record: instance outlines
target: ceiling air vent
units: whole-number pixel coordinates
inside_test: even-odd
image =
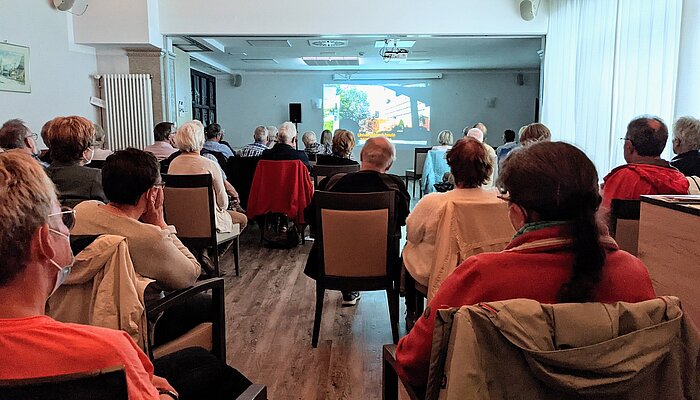
[[[359,66],[359,57],[303,57],[302,60],[309,66]]]
[[[308,40],[308,42],[311,47],[329,48],[333,48],[348,47],[348,40],[330,39],[316,39],[312,40]]]
[[[270,47],[285,48],[292,47],[290,42],[287,40],[265,39],[260,39],[258,40],[247,40],[247,42],[250,46],[257,47]]]
[[[188,53],[193,52],[211,52],[212,50],[202,44],[191,38],[186,36],[181,36],[179,41],[177,37],[173,39],[173,46],[178,48],[183,51]]]

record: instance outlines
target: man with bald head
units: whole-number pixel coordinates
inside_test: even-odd
[[[624,138],[624,157],[627,163],[612,170],[604,179],[602,190],[602,208],[609,210],[613,199],[625,199],[638,200],[641,195],[674,194],[688,194],[689,183],[683,174],[661,157],[668,138],[668,129],[664,123],[659,117],[651,116],[642,116],[631,121],[628,125],[626,134]]]
[[[397,176],[387,173],[396,158],[396,151],[392,143],[385,136],[369,138],[364,145],[361,152],[361,166],[359,172],[333,175],[322,180],[319,184],[317,190],[348,193],[363,193],[389,191],[395,192],[395,219],[398,223],[395,227],[397,241],[401,234],[401,226],[405,226],[405,222],[409,212],[410,196],[402,179]],[[305,274],[315,280],[317,269],[316,263],[317,259],[316,253],[317,249],[314,244],[307,260]],[[354,306],[359,298],[359,292],[343,292],[343,306]],[[306,210],[305,219],[313,229],[315,221],[315,203],[312,199],[311,205]]]

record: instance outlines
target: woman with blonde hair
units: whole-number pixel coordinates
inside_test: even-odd
[[[438,145],[433,147],[433,149],[439,149],[448,150],[453,146],[454,140],[453,133],[449,130],[442,130],[437,137]]]
[[[536,142],[545,141],[551,141],[551,132],[544,124],[540,123],[533,123],[526,126],[522,129],[520,133],[520,137],[519,141],[522,146]]]

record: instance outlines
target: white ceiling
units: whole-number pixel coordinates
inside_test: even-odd
[[[392,70],[459,70],[482,69],[538,69],[540,65],[539,51],[542,45],[541,39],[537,37],[465,37],[401,36],[402,40],[416,40],[415,45],[409,49],[408,61],[393,61],[386,63],[379,54],[379,49],[375,47],[375,41],[384,40],[388,36],[371,36],[273,37],[196,37],[192,38],[172,37],[173,44],[194,49],[193,41],[201,47],[211,51],[190,53],[211,61],[213,65],[223,66],[231,71],[285,71]],[[355,56],[360,58],[360,66],[308,66],[300,58],[305,57],[332,57],[340,57]],[[312,47],[308,42],[319,39],[348,40],[348,47],[332,48],[324,48]],[[269,40],[278,46],[264,47],[251,44],[259,40]]]

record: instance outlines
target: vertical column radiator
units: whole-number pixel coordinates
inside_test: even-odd
[[[108,147],[112,150],[118,150],[130,147],[141,149],[153,143],[153,114],[152,99],[151,76],[147,74],[106,74],[102,76],[103,97],[105,101],[105,118],[104,122]]]

